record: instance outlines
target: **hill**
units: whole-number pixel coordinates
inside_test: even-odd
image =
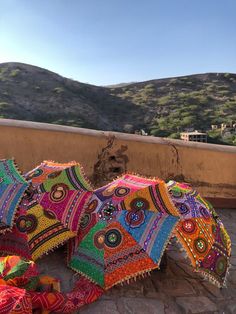
[[[29,65],[17,63],[4,63],[0,65],[0,115],[5,118],[9,118],[34,121],[69,125],[96,129],[122,131],[125,125],[134,122],[135,127],[139,127],[143,126],[142,117],[142,108],[139,108],[134,104],[128,100],[124,100],[118,96],[112,95],[109,89],[82,83],[68,79],[47,70],[37,67]]]
[[[173,138],[178,138],[180,132],[188,128],[204,130],[209,130],[212,124],[230,123],[236,120],[236,74],[226,73],[213,73],[201,74],[172,78],[160,79],[142,82],[101,87],[82,83],[66,78],[44,69],[29,65],[18,63],[2,63],[0,67],[0,117],[10,118],[63,124],[96,129],[132,132],[137,129],[144,129],[154,136],[169,136]],[[236,144],[236,136],[232,134],[222,138],[219,130],[209,131],[210,141],[225,144]]]

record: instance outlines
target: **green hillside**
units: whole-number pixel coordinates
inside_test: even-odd
[[[147,129],[152,135],[176,138],[179,138],[179,133],[189,128],[205,131],[211,129],[212,124],[231,123],[236,121],[236,75],[228,73],[220,73],[218,74],[210,73],[167,79],[153,80],[148,82],[136,83],[128,86],[115,88],[112,89],[112,94],[120,97],[125,100],[128,100],[140,107],[144,109],[146,113],[144,119]],[[225,139],[221,138],[220,131],[217,130],[209,132],[211,142],[236,144],[235,140],[236,134],[229,138]]]
[[[116,86],[102,87],[86,84],[71,80],[44,69],[29,65],[17,63],[2,63],[0,67],[0,117],[62,124],[97,129],[118,131],[131,133],[142,128],[150,134],[156,136],[179,138],[179,134],[186,129],[210,130],[212,124],[231,123],[236,121],[236,75],[229,73],[211,73],[172,78],[154,80],[145,82],[126,84],[121,84]],[[236,134],[232,133],[222,137],[219,129],[209,132],[209,142],[236,145]]]

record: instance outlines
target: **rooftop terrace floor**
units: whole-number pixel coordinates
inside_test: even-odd
[[[97,302],[87,306],[77,313],[84,314],[151,314],[206,313],[218,313],[231,314],[236,313],[236,209],[225,209],[223,210],[217,210],[231,238],[232,244],[232,250],[231,265],[227,283],[227,288],[220,289],[205,280],[201,278],[199,274],[193,272],[189,262],[184,255],[175,244],[170,245],[167,254],[167,266],[165,270],[157,271],[153,271],[151,275],[128,285],[114,287],[100,298]],[[63,250],[59,250],[41,259],[39,263],[41,272],[52,275],[62,280],[62,290],[69,291],[73,285],[73,281],[75,278],[74,272],[70,271],[62,262],[59,265],[58,260],[59,258],[63,262],[64,256]]]

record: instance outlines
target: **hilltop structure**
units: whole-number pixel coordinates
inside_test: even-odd
[[[196,130],[193,132],[185,132],[181,133],[181,139],[185,141],[190,141],[201,142],[205,142],[206,144],[207,140],[207,133],[200,132]]]

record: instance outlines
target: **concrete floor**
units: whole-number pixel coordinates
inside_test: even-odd
[[[167,268],[162,271],[154,271],[146,278],[127,285],[114,287],[106,293],[96,302],[88,306],[76,313],[85,314],[149,314],[202,313],[220,313],[225,314],[232,313],[236,314],[236,209],[225,209],[223,210],[217,210],[231,238],[232,244],[232,253],[231,262],[232,266],[228,277],[227,288],[219,289],[207,281],[202,279],[199,274],[193,272],[189,262],[184,255],[175,244],[169,246],[167,257]],[[63,250],[59,250],[43,258],[39,262],[39,266],[42,273],[49,274],[62,280],[62,291],[69,291],[73,285],[76,275],[71,271],[65,267]]]

